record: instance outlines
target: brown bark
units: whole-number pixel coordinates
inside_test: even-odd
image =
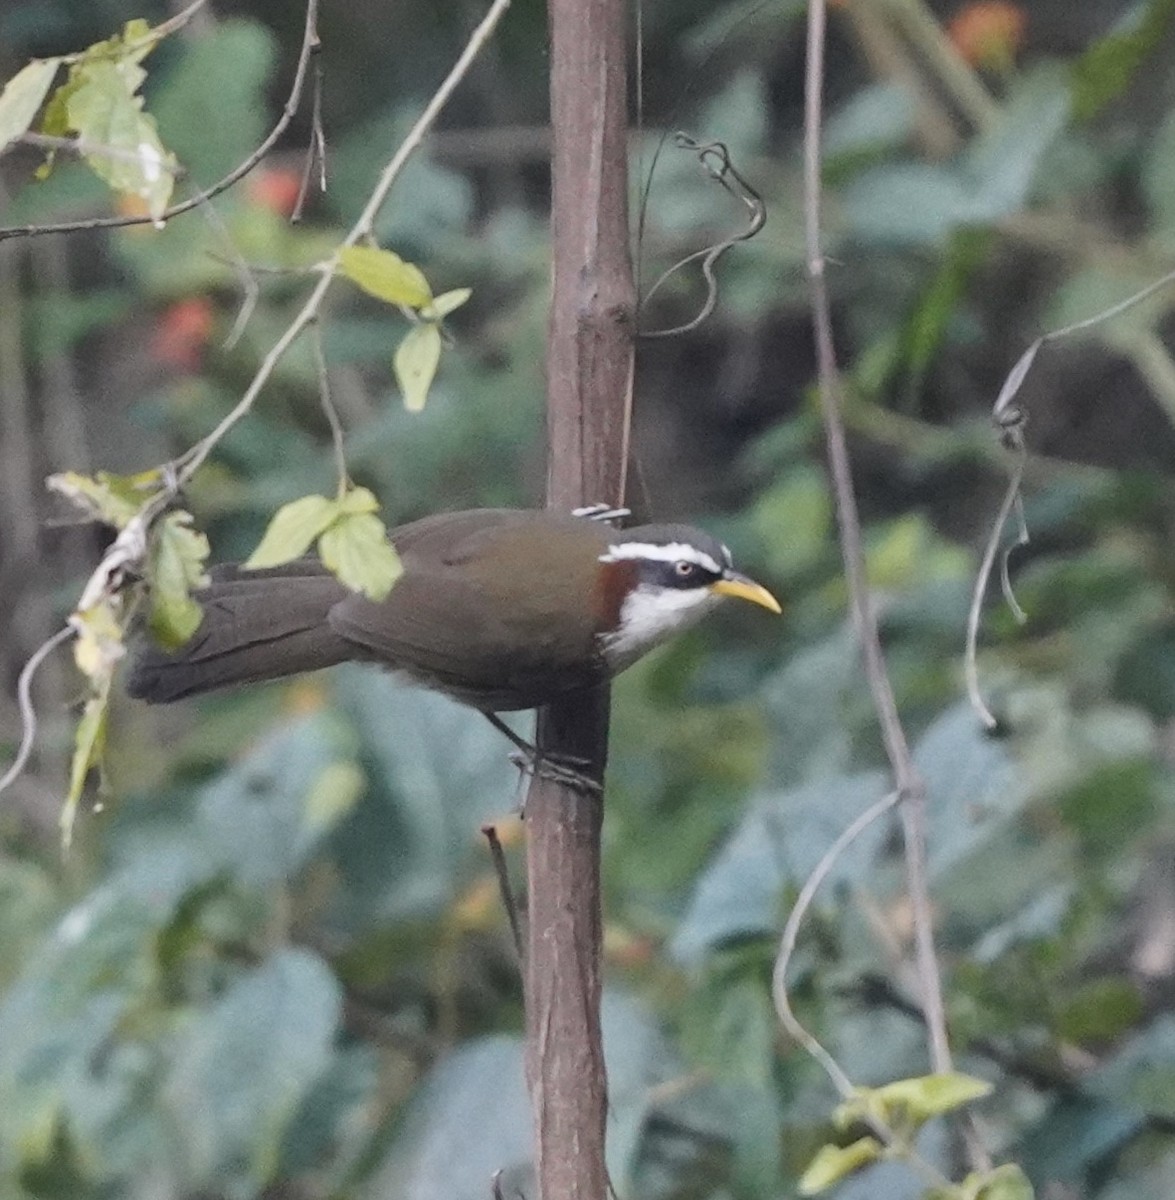
[[[626,11],[622,0],[549,0],[553,147],[552,228],[554,272],[548,356],[549,506],[564,511],[586,503],[620,503],[623,497],[635,301],[628,241],[626,139]],[[599,1020],[601,980],[600,834],[603,799],[539,777],[532,783],[527,803],[529,908],[527,963],[527,1070],[534,1114],[536,1172],[541,1200],[605,1200],[608,1191],[604,1154],[606,1089]],[[554,705],[539,715],[539,749],[587,761],[585,773],[602,780],[607,750],[608,694],[604,689]]]

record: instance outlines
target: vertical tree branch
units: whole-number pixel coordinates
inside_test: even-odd
[[[563,511],[595,502],[622,503],[635,296],[628,245],[626,142],[626,13],[624,0],[548,0],[551,40],[553,294],[548,353],[548,506]],[[607,1101],[599,1015],[601,979],[600,835],[603,799],[537,775],[527,800],[529,908],[527,964],[527,1071],[535,1122],[535,1164],[541,1200],[604,1200],[608,1190],[603,1147]],[[563,701],[540,712],[538,742],[542,751],[583,760],[585,774],[602,781],[607,749],[608,695],[604,689]]]

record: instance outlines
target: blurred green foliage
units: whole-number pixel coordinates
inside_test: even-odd
[[[994,1158],[1020,1164],[1041,1196],[1168,1200],[1175,1166],[1175,446],[1170,294],[1043,353],[1026,386],[1030,546],[1011,560],[1023,627],[994,594],[985,608],[980,679],[1003,724],[990,738],[961,698],[961,650],[974,571],[1009,465],[985,419],[1004,376],[1032,337],[1111,303],[1172,267],[1175,89],[1171,4],[1033,0],[1021,56],[975,78],[943,30],[966,3],[837,6],[830,79],[828,247],[869,565],[899,703],[928,786],[930,871],[950,1020],[960,1069],[995,1084],[978,1111]],[[110,769],[62,862],[55,827],[77,684],[64,673],[42,693],[41,750],[0,831],[0,1199],[485,1197],[499,1168],[504,1196],[526,1187],[529,1140],[519,975],[480,825],[497,818],[519,878],[518,786],[501,739],[471,713],[360,668],[159,712],[117,700],[108,729]],[[724,259],[717,313],[690,337],[641,345],[637,393],[638,507],[701,519],[788,602],[783,623],[731,611],[631,671],[617,683],[605,842],[610,1170],[619,1195],[663,1200],[755,1200],[791,1196],[820,1145],[858,1140],[832,1130],[833,1089],[779,1028],[769,990],[779,931],[803,881],[842,829],[890,785],[851,634],[811,384],[798,186],[802,5],[728,2],[645,6],[646,122],[633,176],[657,163],[642,244],[643,281],[736,227],[741,214],[661,129],[721,139],[769,205],[768,229]],[[307,122],[257,177],[166,229],[6,245],[0,264],[4,475],[153,467],[206,433],[230,407],[300,300],[304,269],[331,249],[458,45],[468,12],[412,2],[385,14],[323,6],[329,186],[298,227],[284,220]],[[541,368],[547,312],[542,12],[521,0],[434,140],[406,171],[377,227],[379,242],[423,267],[435,292],[471,284],[425,411],[407,413],[393,383],[394,317],[352,287],[334,291],[322,329],[351,472],[394,522],[446,507],[535,502],[541,488]],[[836,864],[802,933],[790,976],[799,1015],[862,1086],[926,1073],[897,830],[890,820],[870,828]],[[292,12],[259,3],[164,44],[151,61],[146,108],[198,187],[238,162],[273,120],[298,37]],[[185,497],[219,560],[246,557],[280,504],[336,486],[311,345],[296,345],[248,421],[230,434]],[[2,658],[7,685],[93,564],[97,543],[75,530],[42,529],[36,555],[18,549],[28,520],[50,513],[30,488],[0,508],[0,603],[14,615]],[[110,0],[100,5],[9,3],[0,14],[5,79],[31,54],[65,53],[151,12]],[[5,157],[5,225],[106,213],[111,199],[84,166],[62,161],[45,183],[27,183],[34,156]],[[905,1200],[923,1187],[901,1164],[881,1163],[840,1184],[841,1200]],[[651,329],[687,321],[705,295],[689,271],[676,274],[643,318]],[[235,343],[240,260],[295,272],[262,276],[258,305]],[[931,1121],[918,1146],[955,1179],[966,1174],[950,1135]],[[16,714],[0,708],[0,749],[16,748]]]

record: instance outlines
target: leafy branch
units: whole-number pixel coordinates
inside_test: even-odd
[[[439,358],[443,318],[469,297],[466,288],[435,297],[420,269],[373,245],[373,225],[400,173],[507,10],[511,0],[494,0],[457,60],[379,176],[360,215],[332,255],[314,268],[319,277],[292,321],[272,345],[237,403],[211,431],[171,463],[133,477],[62,475],[50,482],[91,518],[114,526],[119,532],[90,577],[67,626],[33,655],[32,670],[50,650],[73,637],[76,663],[89,682],[89,693],[75,743],[68,795],[62,815],[63,836],[67,843],[88,772],[99,763],[113,670],[125,652],[125,636],[143,597],[142,579],[150,580],[150,627],[165,647],[182,645],[199,623],[199,608],[191,593],[203,583],[208,546],[187,512],[167,510],[222,439],[248,413],[287,351],[308,330],[317,330],[325,294],[340,274],[411,316],[415,324],[396,355],[396,366],[408,407],[421,407]],[[370,491],[349,486],[342,463],[338,497],[306,497],[278,511],[250,566],[272,565],[298,556],[317,540],[324,562],[347,585],[376,597],[387,593],[400,569]],[[35,713],[23,708],[22,753],[0,782],[0,791],[20,774],[35,736]],[[128,27],[116,52],[140,52],[147,33]],[[316,0],[308,5],[307,46],[314,27]],[[330,416],[329,396],[323,388],[323,403]]]

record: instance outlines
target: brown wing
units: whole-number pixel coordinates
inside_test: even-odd
[[[593,683],[604,671],[596,653],[594,607],[597,559],[608,543],[608,531],[583,520],[515,510],[484,510],[429,517],[392,534],[406,571],[385,600],[377,603],[351,595],[333,607],[328,620],[338,636],[363,648],[365,655],[441,688],[478,707],[501,710],[535,707],[560,693]],[[574,599],[579,618],[568,620],[568,608]]]

